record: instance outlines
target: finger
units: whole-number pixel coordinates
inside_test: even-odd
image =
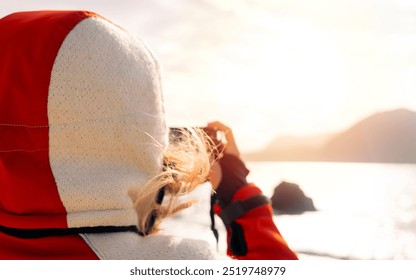
[[[217,129],[223,132],[227,141],[224,151],[226,153],[232,154],[238,157],[240,156],[240,152],[239,151],[231,129],[229,127],[218,121],[213,121],[215,122],[209,122],[207,126],[208,128]]]
[[[211,128],[217,128],[221,130],[222,131],[229,130],[229,128],[224,124],[218,121],[213,121],[215,122],[209,122],[207,126]]]

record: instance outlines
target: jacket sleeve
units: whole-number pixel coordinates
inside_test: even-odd
[[[248,184],[240,189],[233,195],[231,203],[223,208],[218,203],[214,205],[214,212],[222,218],[227,230],[227,254],[232,258],[244,260],[253,260],[257,259],[264,260],[269,259],[292,260],[298,259],[297,255],[291,250],[277,228],[273,220],[273,212],[270,204],[259,188],[253,184]]]

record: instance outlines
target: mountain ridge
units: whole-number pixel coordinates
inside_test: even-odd
[[[275,139],[264,149],[256,152],[242,154],[245,160],[300,161],[318,161],[341,162],[375,162],[398,163],[416,163],[416,112],[402,108],[394,110],[375,113],[359,121],[347,129],[339,133],[328,135],[320,135],[301,137],[280,137]]]

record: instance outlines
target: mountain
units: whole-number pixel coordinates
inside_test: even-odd
[[[332,135],[315,135],[311,136],[305,136],[301,137],[287,136],[279,137],[275,139],[266,146],[263,150],[256,152],[243,154],[244,159],[249,160],[268,160],[272,161],[276,160],[285,161],[314,161],[318,156],[319,148],[324,144],[330,139]]]
[[[321,160],[334,161],[375,162],[416,163],[416,113],[405,109],[401,109],[393,111],[378,113],[371,116],[363,120],[344,132],[331,139],[320,151],[320,156]]]
[[[416,112],[411,111],[404,109],[399,109],[375,114],[360,121],[348,129],[338,134],[315,137],[292,138],[284,137],[278,138],[271,142],[264,150],[254,153],[242,155],[247,160],[265,160],[288,161],[334,161],[357,162],[379,162],[402,163],[416,163]]]

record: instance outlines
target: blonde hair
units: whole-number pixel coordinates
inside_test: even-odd
[[[202,129],[196,128],[183,128],[179,130],[180,135],[179,140],[170,139],[168,147],[164,151],[164,168],[162,172],[151,179],[145,187],[141,189],[135,202],[135,207],[138,214],[138,225],[139,231],[145,235],[154,233],[158,231],[160,222],[166,217],[170,216],[175,213],[192,205],[192,201],[186,201],[178,204],[178,198],[192,191],[199,185],[207,180],[211,167],[210,160],[215,149],[212,141]],[[153,227],[150,232],[146,232],[147,223],[149,218],[155,212],[155,221]],[[156,198],[159,192],[164,187],[165,195],[165,200],[163,204],[156,203]]]

